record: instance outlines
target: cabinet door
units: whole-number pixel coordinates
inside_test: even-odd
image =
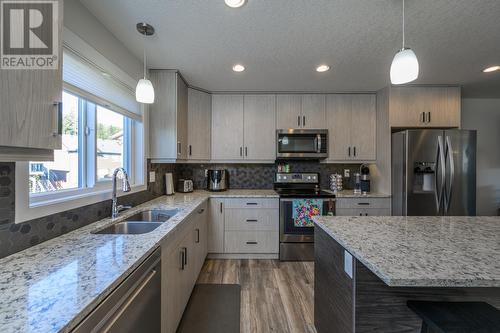
[[[352,95],[352,106],[351,113],[352,117],[351,121],[351,136],[352,158],[358,160],[376,160],[376,99],[375,95],[361,95]]]
[[[432,108],[428,117],[428,126],[435,127],[441,128],[446,127],[460,127],[461,103],[461,94],[460,87],[434,87],[434,99],[433,97],[434,107]]]
[[[150,151],[151,158],[177,159],[177,122],[176,118],[177,98],[177,86],[177,74],[175,71],[155,70],[150,71],[150,78],[155,89],[156,93],[155,102],[149,106]]]
[[[309,129],[325,129],[326,114],[325,99],[325,95],[315,94],[311,94],[309,95],[302,95],[302,105],[301,109],[302,119],[302,128]]]
[[[162,332],[175,333],[183,313],[185,305],[184,301],[186,292],[185,281],[186,274],[185,271],[186,267],[182,264],[184,251],[182,242],[179,242],[173,246],[162,247],[162,300],[165,300],[162,303]]]
[[[178,159],[187,159],[188,155],[188,92],[187,84],[183,80],[177,72],[176,78],[177,76],[177,145],[176,150]]]
[[[423,103],[429,96],[426,93],[426,89],[423,87],[390,87],[390,94],[389,106],[390,110],[390,123],[391,127],[401,128],[414,127],[425,127],[424,113],[429,111]]]
[[[326,96],[327,120],[327,126],[329,138],[329,145],[328,160],[345,160],[350,159],[350,149],[351,128],[350,124],[352,123],[351,116],[352,95],[344,94],[332,94]]]
[[[217,160],[239,160],[243,159],[243,95],[212,95],[212,159]]]
[[[0,146],[43,149],[61,149],[62,136],[58,132],[58,121],[59,105],[62,101],[62,28],[63,0],[57,1],[59,17],[58,21],[59,69],[0,69]],[[38,31],[43,35],[53,31],[42,31]]]
[[[193,251],[193,258],[192,260],[194,264],[193,275],[192,279],[193,283],[196,283],[197,278],[205,260],[207,252],[206,253],[207,247],[207,204],[203,205],[197,210],[195,218],[195,223],[192,231],[193,243],[194,250]]]
[[[211,95],[201,91],[189,88],[188,93],[188,159],[193,160],[210,160],[211,138]]]
[[[276,157],[276,146],[275,142],[276,138],[276,126],[275,121],[276,117],[275,104],[275,95],[244,95],[244,158],[250,160],[270,160],[274,161]]]
[[[302,99],[301,95],[294,94],[296,95],[276,95],[276,108],[277,120],[276,129],[300,128],[302,123],[301,114],[301,107]]]
[[[224,214],[225,204],[224,199],[212,198],[209,201],[208,228],[207,232],[208,246],[208,253],[224,253]]]

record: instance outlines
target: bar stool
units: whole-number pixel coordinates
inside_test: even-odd
[[[437,332],[442,333],[496,333],[500,332],[500,311],[486,302],[442,302],[420,301],[411,301],[407,301],[407,306],[420,317],[422,318],[422,324],[421,333]]]

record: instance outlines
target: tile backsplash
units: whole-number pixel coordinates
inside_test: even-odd
[[[32,246],[51,239],[109,216],[111,212],[111,199],[101,202],[69,210],[18,224],[14,223],[15,219],[15,163],[0,163],[0,258],[4,257]],[[154,164],[148,163],[148,171],[156,171],[156,182],[148,184],[148,190],[127,195],[119,198],[119,202],[127,204],[137,205],[152,199],[165,193],[165,183],[164,174],[168,172],[173,173],[175,183],[177,179],[186,178],[193,179],[195,189],[202,189],[206,187],[205,178],[205,169],[222,168],[227,169],[229,174],[229,187],[237,189],[250,188],[273,189],[274,175],[277,169],[277,164],[198,164],[194,163],[178,164]],[[330,173],[343,173],[343,169],[350,169],[352,173],[359,169],[359,165],[327,164],[304,161],[304,162],[290,162],[291,172],[316,172],[320,173],[321,187],[327,188]],[[345,188],[352,187],[350,179],[345,179]]]

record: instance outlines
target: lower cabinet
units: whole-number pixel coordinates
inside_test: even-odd
[[[279,200],[276,198],[236,198],[218,199],[210,198],[210,209],[208,227],[208,252],[212,254],[231,256],[238,256],[238,254],[243,254],[247,257],[252,254],[269,254],[274,255],[279,253]]]
[[[391,198],[336,198],[336,215],[339,216],[391,216]]]
[[[174,333],[179,323],[207,254],[207,205],[205,202],[194,212],[187,219],[172,236],[166,241],[169,243],[162,247],[162,333]]]

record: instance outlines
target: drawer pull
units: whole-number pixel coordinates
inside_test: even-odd
[[[370,203],[368,202],[359,202],[358,205],[370,205]]]
[[[259,243],[255,241],[254,241],[247,241],[246,244],[251,245],[255,245]]]
[[[200,243],[200,231],[198,228],[194,230],[196,230],[197,237],[196,238],[196,242],[194,243]]]
[[[258,220],[256,219],[247,219],[246,222],[258,222]]]
[[[246,205],[258,205],[258,203],[254,202],[247,202]]]

